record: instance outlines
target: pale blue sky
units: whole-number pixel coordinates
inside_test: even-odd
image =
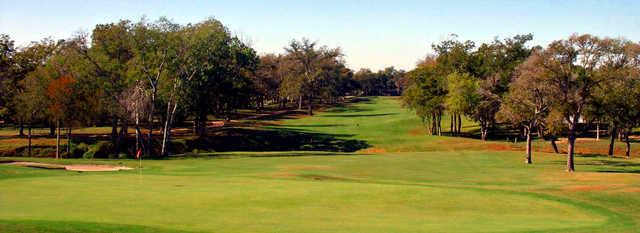
[[[523,1],[494,0],[490,1],[358,1],[354,0],[240,1],[204,1],[94,0],[55,1],[17,0],[0,0],[0,33],[7,33],[21,45],[44,37],[65,38],[78,31],[90,32],[95,24],[113,22],[122,19],[136,20],[145,15],[151,20],[163,15],[180,23],[196,22],[212,16],[220,20],[233,32],[250,41],[259,53],[278,52],[293,38],[307,37],[332,47],[339,46],[343,49],[348,66],[355,69],[364,67],[378,69],[387,66],[394,66],[404,69],[411,69],[417,60],[430,52],[430,44],[444,39],[451,33],[459,34],[460,39],[487,42],[496,37],[502,38],[523,33],[534,33],[534,44],[545,45],[555,39],[565,38],[573,33],[590,33],[601,36],[617,37],[622,36],[635,41],[640,41],[640,1]]]

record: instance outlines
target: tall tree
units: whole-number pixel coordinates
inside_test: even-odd
[[[313,115],[313,105],[314,99],[318,96],[319,86],[319,81],[323,76],[322,64],[342,58],[342,51],[338,48],[330,49],[325,46],[317,48],[317,42],[312,42],[305,38],[304,38],[299,41],[293,40],[285,50],[295,64],[292,76],[288,76],[297,80],[298,85],[294,85],[299,88],[300,100],[305,96],[308,104],[308,114]]]
[[[596,74],[595,70],[600,63],[602,58],[602,46],[599,38],[591,35],[586,34],[584,35],[574,35],[567,39],[552,42],[541,54],[541,65],[547,75],[543,81],[550,88],[551,104],[551,111],[557,111],[557,115],[561,115],[568,129],[567,171],[572,172],[575,170],[574,159],[576,132],[578,128],[578,123],[581,121],[585,108],[593,96],[592,90],[598,86],[603,80],[602,76]]]
[[[546,74],[540,65],[541,56],[535,52],[527,61],[518,67],[514,78],[509,85],[509,91],[506,95],[497,116],[499,120],[506,121],[518,127],[523,127],[526,137],[526,148],[525,161],[528,165],[532,163],[532,130],[536,127],[540,127],[548,113],[550,105],[550,93],[547,86],[543,81]]]
[[[626,40],[605,38],[600,41],[603,54],[602,62],[598,65],[597,73],[604,80],[601,85],[594,89],[594,97],[591,103],[591,112],[595,111],[605,120],[609,122],[610,133],[609,156],[613,157],[615,137],[617,133],[623,134],[626,142],[626,157],[630,158],[630,150],[629,135],[634,127],[640,122],[640,77],[638,71],[639,67],[640,45]]]
[[[441,121],[445,105],[445,100],[447,92],[445,84],[446,82],[445,78],[439,74],[433,66],[423,65],[407,73],[407,76],[411,79],[412,85],[407,88],[403,94],[403,104],[416,112],[416,113],[422,120],[423,124],[427,127],[429,134],[434,135],[441,135]]]

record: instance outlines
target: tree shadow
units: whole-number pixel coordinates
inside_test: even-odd
[[[366,141],[346,138],[354,136],[349,134],[324,134],[291,129],[265,129],[243,128],[223,128],[210,137],[203,137],[187,141],[187,147],[219,152],[238,151],[318,151],[341,152],[354,152],[358,150],[371,147]]]
[[[575,165],[582,165],[597,166],[596,171],[604,173],[640,173],[640,163],[629,161],[618,158],[616,159],[598,159],[581,162]],[[600,156],[594,155],[594,157],[604,157]]]
[[[379,114],[347,114],[323,115],[320,117],[370,117],[383,116],[392,115],[396,115],[396,113],[381,113]]]
[[[282,127],[301,128],[305,128],[310,127],[308,128],[325,127],[336,127],[345,126],[345,124],[317,124],[299,125],[286,125],[280,124],[277,126]]]

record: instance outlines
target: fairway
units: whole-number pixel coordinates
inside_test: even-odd
[[[328,135],[335,140],[354,140],[362,142],[367,147],[353,153],[322,151],[246,152],[212,153],[194,157],[177,156],[166,160],[143,160],[143,169],[113,172],[76,172],[0,165],[0,232],[637,232],[640,221],[640,162],[637,158],[629,160],[593,156],[577,157],[577,173],[564,173],[564,156],[535,152],[533,165],[524,165],[522,152],[510,149],[520,147],[504,142],[487,142],[465,138],[427,136],[415,114],[402,108],[397,97],[370,97],[354,103],[326,109],[311,117],[273,121],[263,127],[269,130]],[[62,163],[92,163],[122,165],[138,168],[136,160],[63,160]],[[473,130],[476,126],[466,120],[462,129]],[[29,159],[35,161],[57,163],[51,159]]]

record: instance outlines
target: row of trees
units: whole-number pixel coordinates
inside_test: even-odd
[[[308,113],[312,115],[314,103],[333,103],[349,93],[361,92],[360,83],[353,79],[353,72],[345,66],[340,49],[321,46],[306,39],[292,41],[282,54],[267,54],[259,57],[251,46],[232,35],[222,23],[212,18],[195,24],[180,25],[164,18],[154,21],[142,20],[135,22],[124,20],[114,23],[96,25],[90,36],[81,32],[69,39],[56,41],[48,39],[32,43],[25,47],[16,47],[7,34],[0,37],[0,117],[6,123],[14,123],[19,127],[21,136],[25,135],[22,129],[27,128],[30,148],[31,129],[34,124],[47,125],[51,128],[50,136],[58,136],[56,157],[60,152],[60,136],[64,128],[69,139],[72,127],[109,124],[112,128],[110,137],[115,148],[114,152],[142,150],[146,156],[163,156],[168,153],[167,148],[173,126],[186,120],[192,121],[194,135],[206,136],[206,123],[209,116],[226,118],[239,108],[255,108],[258,112],[270,103],[285,108],[290,103],[296,103],[300,109],[306,103]],[[135,129],[135,148],[121,148],[130,126]],[[161,140],[154,139],[154,130],[160,130]]]
[[[602,38],[588,35],[572,35],[567,39],[555,41],[544,48],[540,46],[529,47],[525,44],[532,39],[532,35],[521,35],[476,46],[472,41],[460,42],[455,37],[434,45],[435,55],[429,56],[408,74],[410,84],[403,96],[404,103],[415,111],[427,125],[430,133],[440,135],[442,131],[440,122],[445,111],[451,118],[451,134],[460,134],[461,114],[479,123],[481,139],[485,140],[498,123],[507,123],[521,129],[527,140],[526,162],[531,163],[531,147],[532,133],[537,131],[538,136],[550,139],[555,149],[555,138],[561,134],[568,137],[567,170],[574,171],[574,158],[575,144],[579,123],[607,123],[611,136],[609,155],[613,155],[613,145],[616,135],[623,135],[627,146],[626,156],[630,156],[629,134],[640,122],[640,44],[620,38]]]

